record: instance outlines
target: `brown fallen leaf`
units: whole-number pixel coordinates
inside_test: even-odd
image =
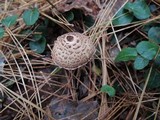
[[[72,9],[79,9],[83,10],[84,14],[86,15],[90,15],[94,18],[96,17],[100,10],[99,6],[98,5],[95,1],[96,0],[84,0],[86,1],[82,0],[64,0],[55,5],[56,9],[61,12],[63,13],[64,12],[68,11]]]
[[[80,102],[65,100],[63,100],[53,99],[50,104],[49,107],[49,109],[51,113],[53,118],[57,120],[59,119],[72,120],[82,120],[80,119],[87,120],[92,120],[98,117],[98,102],[96,101]],[[45,119],[45,120],[49,120],[46,116]]]

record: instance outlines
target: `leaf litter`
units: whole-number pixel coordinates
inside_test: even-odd
[[[126,72],[120,72],[120,69],[116,67],[112,60],[110,60],[106,51],[111,47],[101,48],[102,43],[101,40],[106,30],[111,31],[112,27],[108,27],[110,21],[118,10],[128,0],[114,1],[108,1],[102,0],[97,2],[96,0],[89,0],[85,1],[81,0],[70,0],[60,1],[52,8],[53,6],[47,2],[41,0],[37,2],[28,0],[22,1],[9,2],[7,10],[8,14],[13,14],[17,13],[20,17],[10,29],[5,29],[6,34],[7,33],[0,44],[5,56],[9,62],[8,64],[4,64],[3,56],[1,60],[1,68],[4,73],[1,78],[15,81],[15,84],[10,85],[11,91],[1,83],[0,88],[3,88],[7,100],[3,102],[1,119],[8,119],[3,117],[7,115],[6,109],[14,113],[10,119],[44,119],[42,118],[51,119],[62,119],[68,117],[71,119],[105,119],[132,118],[133,107],[137,102],[136,90],[134,90],[134,85],[123,67],[122,70]],[[63,69],[56,68],[52,63],[50,56],[50,51],[48,45],[43,52],[35,52],[30,49],[28,43],[32,41],[34,34],[38,34],[42,35],[42,30],[36,31],[39,26],[43,28],[47,26],[40,26],[45,24],[44,22],[47,16],[50,22],[45,30],[43,29],[47,34],[45,34],[47,44],[52,47],[55,39],[60,35],[70,31],[69,30],[84,32],[84,34],[88,34],[95,38],[95,43],[99,44],[97,48],[97,56],[83,68],[72,71],[67,71]],[[38,6],[40,13],[40,19],[32,26],[26,26],[21,17],[24,10],[32,8],[34,6]],[[114,86],[115,81],[119,83],[118,85],[122,90],[119,95],[111,98],[105,94],[100,92],[100,88],[106,81],[109,86]],[[82,10],[82,18],[74,20],[77,16],[75,14],[71,16],[72,18],[69,22],[69,24],[65,24],[64,18],[61,15],[74,9]],[[96,23],[91,28],[87,29],[82,23],[82,19],[87,15],[91,15]],[[30,29],[32,32],[24,36],[21,31]],[[92,69],[93,63],[99,70],[98,72]],[[133,71],[129,72],[135,80],[136,78]],[[3,11],[7,5],[4,1],[0,1],[4,6]],[[109,43],[110,40],[107,36],[105,45]],[[50,11],[58,11],[58,15],[54,14]],[[106,59],[104,59],[102,54],[106,54]],[[105,60],[106,60],[107,65],[103,67]],[[130,30],[125,31],[127,36]],[[128,44],[126,43],[121,46],[128,46]],[[56,24],[50,23],[55,20]],[[113,34],[113,32],[109,32],[108,35]],[[1,19],[6,15],[2,12],[3,15]],[[122,73],[118,75],[117,71]],[[10,100],[11,105],[7,102]],[[108,4],[108,9],[105,8]],[[116,55],[118,50],[117,49],[115,53]],[[151,97],[155,98],[152,94]],[[5,43],[8,43],[8,47]],[[106,66],[107,70],[104,70]],[[50,111],[47,114],[46,111]],[[49,0],[53,3],[55,2]],[[19,8],[15,10],[14,8]],[[145,95],[146,99],[147,95]]]

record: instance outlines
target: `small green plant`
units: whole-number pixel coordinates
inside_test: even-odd
[[[7,18],[2,19],[1,23],[5,26],[8,27],[10,27],[14,25],[15,24],[18,17],[17,15],[14,15],[10,16],[5,17]]]
[[[33,50],[37,53],[43,53],[45,49],[46,45],[46,40],[44,36],[40,36],[42,37],[38,39],[40,40],[34,41],[29,42],[29,46],[31,50]]]
[[[156,62],[158,57],[155,56],[159,56],[158,50],[159,50],[160,36],[160,27],[158,26],[152,26],[153,23],[148,25],[142,29],[145,31],[143,32],[147,32],[149,40],[150,41],[146,40],[139,42],[135,48],[130,48],[132,47],[125,48],[120,51],[115,60],[117,62],[124,61],[122,62],[133,60],[134,62],[134,67],[136,70],[140,70],[146,67],[150,62],[150,61],[155,60],[155,64]],[[141,20],[148,19],[151,15],[151,11],[145,0],[137,0],[133,2],[128,2],[116,15],[113,21],[113,24],[116,25],[125,25],[132,22],[137,20]]]
[[[115,60],[116,62],[125,61],[134,60],[134,68],[138,70],[140,70],[144,68],[148,65],[150,61],[154,60],[154,64],[156,64],[156,66],[160,66],[159,59],[160,61],[159,56],[160,56],[159,49],[159,45],[158,45],[160,42],[160,27],[156,26],[149,26],[149,30],[147,27],[147,31],[145,29],[145,32],[149,32],[147,33],[150,41],[147,41],[147,40],[139,42],[135,48],[130,48],[130,47],[122,49],[122,50],[117,56]]]
[[[148,32],[148,35],[149,39],[157,43],[158,44],[160,44],[160,27],[156,26],[154,26],[150,28]]]
[[[27,26],[31,25],[36,24],[34,23],[38,20],[39,16],[39,13],[38,8],[33,8],[35,9],[31,9],[25,10],[22,16],[23,19],[26,25],[29,25]]]
[[[34,39],[34,41],[30,41],[29,44],[30,49],[35,51],[37,53],[43,53],[45,49],[46,45],[46,40],[44,35],[40,34],[34,34],[32,39]],[[25,10],[22,16],[24,23],[29,26],[32,25],[34,25],[38,19],[39,17],[39,13],[38,8],[35,8],[31,9]],[[4,27],[10,27],[14,25],[14,23],[15,25],[18,18],[18,16],[16,15],[11,15],[13,16],[8,16],[1,21],[2,25],[4,25]],[[0,38],[3,38],[5,30],[3,29],[5,28],[0,27]],[[34,31],[27,31],[27,29],[25,34],[30,32],[30,33]],[[46,30],[47,29],[43,30],[46,31]]]
[[[116,25],[125,25],[131,23],[134,19],[135,21],[134,17],[135,18],[139,20],[141,20],[149,18],[151,15],[150,9],[149,9],[148,5],[147,5],[145,0],[136,0],[136,1],[132,3],[133,2],[129,2],[122,8],[121,9],[116,15],[113,21],[113,24]]]
[[[160,74],[159,70],[160,66],[160,53],[159,49],[160,39],[160,24],[154,19],[153,21],[143,24],[139,30],[146,36],[144,40],[139,41],[135,47],[131,47],[123,48],[118,54],[115,59],[115,62],[122,62],[133,61],[133,65],[134,69],[139,70],[144,70],[142,71],[138,71],[138,73],[141,72],[145,73],[144,74],[143,78],[146,79],[148,78],[149,72],[148,68],[152,66],[153,67],[147,86],[147,90],[157,90],[159,91],[160,84],[159,80],[160,78]],[[151,17],[151,11],[153,15],[155,10],[158,9],[156,8],[158,7],[152,4],[147,4],[145,0],[135,0],[133,3],[129,2],[117,13],[112,22],[113,22],[114,25],[126,25],[130,23],[147,19]],[[144,83],[142,83],[140,85],[142,89],[144,87]],[[132,40],[132,39],[128,37],[126,40]]]
[[[7,16],[6,18],[2,19],[0,23],[6,27],[10,27],[14,25],[15,24],[18,17],[17,15],[13,15],[11,16]],[[0,27],[0,39],[3,38],[5,31],[3,27]]]
[[[0,27],[0,38],[3,38],[4,34],[4,32],[5,32],[3,28]]]
[[[107,93],[110,97],[114,97],[116,92],[114,88],[113,87],[106,84],[107,85],[103,85],[101,88],[101,92]]]
[[[122,49],[122,52],[121,50],[115,59],[116,62],[125,61],[134,60],[134,68],[138,70],[140,70],[144,68],[148,65],[150,60],[153,60],[157,53],[159,48],[159,46],[155,43],[147,41],[143,41],[139,42],[135,48],[130,48],[130,47]]]
[[[22,16],[23,19],[25,24],[27,25],[31,25],[35,24],[39,17],[39,12],[37,8],[33,8],[32,10],[25,10]],[[13,16],[8,16],[1,20],[0,22],[3,26],[4,24],[4,27],[10,27],[14,25],[14,23],[15,25],[18,18],[18,15],[11,15]],[[0,27],[0,37],[1,39],[4,35],[4,28],[2,27]]]

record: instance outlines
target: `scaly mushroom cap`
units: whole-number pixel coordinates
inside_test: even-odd
[[[58,37],[56,41],[54,42],[54,46],[52,52],[52,58],[55,64],[56,65],[62,68],[68,69],[69,70],[73,70],[86,64],[91,58],[95,52],[96,50],[94,44],[90,38],[80,33],[76,32],[71,32],[66,34],[65,34]]]

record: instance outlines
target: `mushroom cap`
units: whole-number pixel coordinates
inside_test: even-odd
[[[60,67],[60,68],[64,68],[68,70],[73,70],[82,66],[86,64],[92,57],[96,50],[96,49],[93,42],[89,37],[77,32],[71,32],[64,34],[58,37],[56,41],[54,42],[54,46],[52,50],[52,57],[54,64]]]

